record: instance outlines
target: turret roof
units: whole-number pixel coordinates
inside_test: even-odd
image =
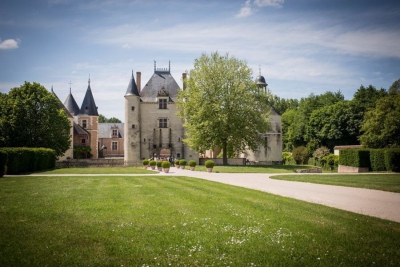
[[[73,96],[70,88],[70,92],[66,99],[64,103],[65,108],[69,111],[69,113],[76,115],[74,116],[78,115],[80,110],[78,105]]]
[[[96,106],[92,92],[90,85],[90,79],[89,77],[88,86],[88,87],[83,101],[80,110],[79,114],[83,114],[93,116],[98,116],[97,106]]]
[[[137,87],[134,77],[133,70],[132,72],[132,76],[129,83],[127,90],[125,95],[132,95],[139,96],[138,88]]]

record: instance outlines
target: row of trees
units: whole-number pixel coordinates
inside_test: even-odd
[[[284,151],[291,151],[296,147],[303,146],[307,147],[310,155],[319,147],[326,146],[332,151],[334,146],[339,145],[346,145],[361,144],[367,147],[375,148],[390,147],[400,147],[400,79],[393,83],[389,90],[381,89],[377,89],[371,85],[367,87],[361,86],[356,92],[352,100],[344,100],[344,96],[340,91],[334,92],[329,92],[319,95],[312,94],[305,98],[303,98],[299,101],[295,99],[282,99],[271,94],[269,101],[282,113],[282,124]]]

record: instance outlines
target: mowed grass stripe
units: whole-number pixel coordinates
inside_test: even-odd
[[[400,238],[400,224],[256,191],[197,179],[182,177],[115,177],[12,177],[0,179],[0,266],[159,266],[279,266],[396,266],[400,261],[398,242]]]

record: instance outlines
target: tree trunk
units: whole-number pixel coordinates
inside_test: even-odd
[[[223,143],[223,165],[228,165],[227,156],[227,143],[225,140]]]

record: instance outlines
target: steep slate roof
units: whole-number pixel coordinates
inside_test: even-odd
[[[127,90],[125,95],[132,95],[139,96],[139,94],[136,83],[134,77],[133,70],[132,72],[132,76],[129,83]]]
[[[98,116],[97,106],[96,106],[92,92],[90,85],[90,78],[88,81],[88,87],[83,101],[82,104],[79,114],[83,114],[93,116]]]
[[[170,73],[170,68],[166,69],[167,68],[157,69],[155,65],[154,69],[154,73],[150,79],[143,88],[140,93],[141,99],[144,102],[157,102],[157,93],[163,89],[169,94],[169,101],[173,101],[176,102],[178,93],[180,89],[177,83]]]
[[[71,92],[71,88],[70,87],[70,92],[66,99],[64,103],[65,108],[71,113],[75,115],[75,116],[78,115],[80,110],[79,107],[76,102]]]
[[[73,131],[74,135],[89,135],[89,132],[87,131],[82,127],[78,124],[74,122],[73,125]]]
[[[68,117],[73,118],[73,117],[69,111],[61,101],[55,93],[53,89],[53,85],[51,89],[52,94],[56,97],[60,104],[60,106],[66,113]]]
[[[118,128],[118,138],[124,138],[124,123],[99,123],[98,126],[98,138],[111,138],[112,136],[112,128]]]

